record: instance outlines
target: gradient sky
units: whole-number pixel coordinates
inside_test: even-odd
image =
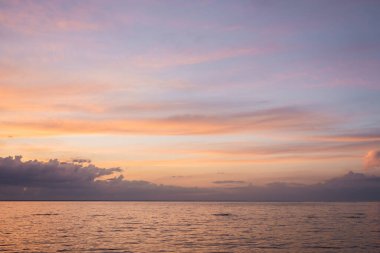
[[[275,181],[313,183],[352,171],[380,175],[380,1],[372,1],[120,1],[0,1],[0,157],[20,155],[27,159],[71,161],[75,159],[88,159],[98,166],[109,167],[121,167],[125,178],[179,186],[215,186],[215,182],[227,184],[242,181],[259,185]]]

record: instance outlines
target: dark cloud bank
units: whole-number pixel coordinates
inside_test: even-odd
[[[263,186],[244,185],[239,182],[231,187],[195,188],[159,185],[144,181],[129,181],[120,176],[112,176],[116,173],[122,171],[118,168],[103,169],[90,164],[61,162],[57,160],[51,160],[47,162],[33,161],[22,161],[20,156],[14,157],[0,158],[0,200],[145,200],[192,201],[380,201],[380,177],[351,172],[341,177],[333,179],[323,183],[311,185],[305,185],[281,183],[273,183]],[[107,180],[97,180],[104,175],[113,177]],[[224,182],[216,182],[223,186]]]

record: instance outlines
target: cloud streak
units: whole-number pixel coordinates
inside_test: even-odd
[[[29,35],[39,33],[62,31],[60,32],[77,31],[91,31],[100,29],[100,25],[91,20],[91,8],[87,5],[78,3],[70,8],[65,7],[63,1],[50,2],[46,1],[42,4],[38,4],[34,1],[16,1],[9,2],[1,2],[2,7],[0,13],[0,20],[3,26],[12,31],[16,31],[20,33]]]
[[[14,121],[4,120],[0,121],[0,125],[3,129],[12,132],[21,130],[24,134],[41,132],[47,135],[65,134],[108,133],[143,134],[168,135],[202,135],[223,134],[260,131],[265,132],[276,130],[291,131],[313,131],[324,128],[328,125],[333,123],[333,120],[323,115],[319,115],[309,110],[293,107],[281,107],[277,108],[259,110],[243,113],[211,114],[202,114],[180,115],[158,118],[107,119],[109,120],[101,119],[94,120],[68,119],[50,120],[42,119],[38,121]]]
[[[144,68],[158,68],[156,69],[174,67],[186,65],[190,65],[204,63],[216,61],[237,57],[248,57],[275,51],[277,49],[275,47],[269,48],[247,48],[241,47],[243,48],[222,49],[218,51],[210,52],[197,53],[192,50],[188,50],[191,52],[184,52],[175,54],[153,55],[141,55],[136,58],[133,62],[136,66]]]
[[[216,181],[212,182],[215,184],[226,185],[236,185],[243,184],[247,183],[245,181],[237,180],[218,180],[220,181]]]
[[[224,155],[273,155],[296,154],[300,156],[309,154],[324,154],[328,155],[335,154],[348,153],[354,151],[375,147],[380,145],[380,140],[355,141],[353,139],[351,142],[327,141],[310,141],[286,143],[286,144],[260,145],[253,146],[245,142],[241,143],[218,144],[219,148],[211,148],[207,150],[188,150],[183,152],[194,152]]]

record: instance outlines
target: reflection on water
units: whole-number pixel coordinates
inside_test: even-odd
[[[287,252],[380,252],[380,203],[191,203],[169,202],[0,202],[0,252],[253,252],[270,252],[280,249]]]

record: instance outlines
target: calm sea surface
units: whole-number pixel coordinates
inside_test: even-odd
[[[218,203],[144,202],[0,202],[0,252],[380,252],[380,203]]]

